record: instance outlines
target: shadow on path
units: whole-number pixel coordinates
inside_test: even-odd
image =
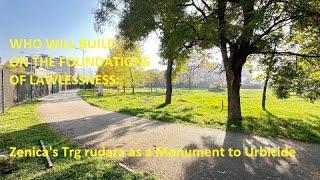
[[[75,141],[88,148],[97,148],[101,147],[114,148],[138,148],[142,149],[160,147],[194,149],[204,149],[223,148],[227,150],[230,148],[234,149],[238,149],[242,152],[247,147],[283,147],[286,145],[290,146],[297,151],[297,158],[250,158],[242,156],[238,157],[184,158],[151,158],[147,159],[141,158],[131,159],[134,169],[145,170],[149,172],[162,175],[166,179],[317,179],[320,175],[320,152],[319,154],[320,145],[289,140],[269,138],[263,138],[242,133],[230,132],[233,124],[228,124],[226,132],[213,129],[182,125],[144,119],[139,118],[124,114],[106,111],[89,105],[83,101],[73,92],[69,94],[56,95],[57,100],[51,97],[46,101],[44,101],[45,106],[44,110],[54,108],[54,110],[46,111],[47,116],[51,117],[53,111],[57,118],[48,118],[47,122],[53,130]],[[141,111],[140,108],[135,111]],[[70,108],[71,105],[75,106]]]
[[[297,150],[297,158],[283,157],[278,157],[274,158],[270,157],[256,157],[252,158],[244,156],[245,148],[254,148],[265,147],[275,148],[279,147],[283,148],[286,143],[281,140],[272,139],[271,141],[266,141],[251,135],[242,133],[230,132],[229,129],[233,124],[228,124],[222,147],[225,149],[226,157],[199,158],[186,166],[184,179],[196,180],[199,179],[228,179],[232,180],[239,179],[253,179],[251,180],[260,179],[316,179],[320,177],[320,172],[319,168],[320,162],[320,154],[316,152],[319,150],[306,147],[299,147]],[[203,136],[202,138],[203,144],[205,149],[219,149],[221,146],[214,143],[217,138],[210,136]],[[234,150],[237,149],[241,151],[242,155],[238,157],[231,157],[227,155],[229,147]]]

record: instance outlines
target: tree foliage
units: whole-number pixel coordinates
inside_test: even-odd
[[[137,66],[124,66],[118,67],[111,64],[107,64],[98,68],[98,74],[109,75],[115,75],[117,79],[116,87],[119,89],[124,88],[124,92],[127,87],[132,87],[134,94],[134,88],[139,84],[141,84],[141,82],[144,76],[142,74],[142,68]],[[117,59],[123,57],[131,57],[131,59],[143,59],[147,58],[143,55],[140,45],[136,43],[128,49],[126,42],[123,38],[119,37],[117,40],[116,47],[110,50],[110,52],[108,58],[113,59]]]
[[[100,7],[95,11],[96,27],[101,28],[112,16],[119,15],[120,21],[119,26],[121,34],[131,42],[145,38],[151,32],[156,30],[160,31],[161,48],[161,54],[164,59],[173,59],[177,62],[187,59],[190,53],[190,49],[194,47],[199,47],[203,49],[209,49],[215,47],[219,47],[221,52],[227,80],[228,90],[228,119],[242,119],[241,113],[240,98],[241,73],[242,68],[246,61],[248,56],[254,54],[271,54],[305,57],[319,57],[319,54],[305,54],[292,48],[287,46],[287,37],[296,32],[304,32],[305,29],[312,27],[319,27],[320,12],[319,8],[320,4],[319,0],[311,0],[307,1],[303,0],[172,0],[168,1],[148,0],[143,1],[139,0],[100,0]],[[275,41],[278,41],[274,47]]]

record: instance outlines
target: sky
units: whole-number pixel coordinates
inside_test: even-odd
[[[99,34],[94,31],[94,19],[92,11],[98,6],[98,0],[14,0],[0,0],[0,56],[2,59],[2,64],[12,56],[34,55],[41,54],[47,54],[51,56],[82,56],[82,51],[75,49],[71,50],[55,49],[11,49],[10,46],[9,39],[19,38],[24,39],[34,39],[38,38],[43,39],[62,39],[73,40],[76,45],[79,39],[94,39],[111,38],[115,36],[117,31],[117,27],[106,27],[104,34]],[[158,54],[160,41],[155,34],[151,34],[142,44],[144,54],[150,58],[151,62],[149,69],[157,69],[161,70],[165,69],[165,66],[159,64],[160,58]],[[107,50],[97,49],[87,49],[85,55],[90,56],[107,56]]]

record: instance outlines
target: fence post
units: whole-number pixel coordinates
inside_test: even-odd
[[[5,105],[4,102],[5,104],[4,99],[4,71],[5,70],[1,69],[1,90],[2,104],[2,113],[5,113]]]
[[[30,97],[32,102],[33,98],[33,88],[32,84],[30,84],[30,88],[31,94],[30,93],[31,96]],[[33,79],[33,77],[29,75],[29,82],[32,77]]]
[[[19,85],[17,85],[19,84],[15,85],[16,93],[16,102],[15,103],[21,102],[19,100]],[[17,76],[17,77],[21,77],[20,76],[18,73]],[[21,78],[19,78],[19,79],[20,79]]]
[[[31,93],[31,102],[33,99],[33,88],[32,87],[34,86],[30,85]]]

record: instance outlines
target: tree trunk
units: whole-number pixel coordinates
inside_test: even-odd
[[[235,70],[236,69],[227,68],[229,69],[226,68],[227,83],[228,93],[228,120],[233,120],[231,121],[237,120],[235,121],[242,120],[241,110],[240,97],[241,76],[241,74],[242,68]]]
[[[171,60],[168,60],[167,68],[166,73],[166,93],[165,104],[171,104],[172,90],[172,79],[173,63],[175,61]]]
[[[130,74],[131,81],[132,93],[133,94],[135,94],[135,88],[134,87],[135,85],[133,75],[131,67],[129,70]]]
[[[153,90],[152,83],[151,82],[150,87],[151,93]]]
[[[270,74],[269,76],[269,74],[271,73],[267,72],[266,77],[264,84],[263,90],[262,101],[262,109],[265,110],[266,110],[266,105],[265,107],[266,103],[266,98],[267,88]]]
[[[126,91],[126,86],[123,86],[123,93],[127,92]]]
[[[250,25],[254,17],[254,8],[255,2],[254,0],[240,1],[239,0],[243,15],[243,27],[247,27],[241,30],[241,36],[238,38],[236,43],[232,43],[232,41],[226,37],[226,33],[228,28],[226,19],[226,14],[228,6],[229,1],[223,0],[219,0],[217,4],[218,30],[219,45],[225,69],[227,78],[228,94],[228,123],[233,122],[233,121],[238,122],[242,127],[242,121],[240,99],[240,94],[241,78],[242,68],[248,56],[253,53],[253,47],[251,43],[251,39],[253,38],[254,27]]]

